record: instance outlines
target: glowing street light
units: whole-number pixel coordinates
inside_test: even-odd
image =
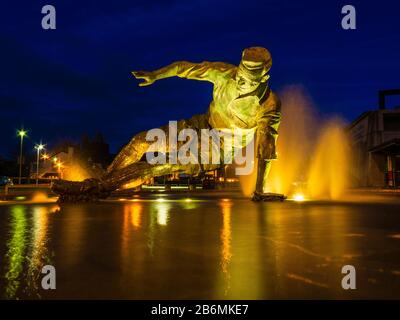
[[[17,134],[20,138],[20,148],[19,165],[19,176],[18,183],[21,184],[22,168],[22,158],[23,142],[23,138],[27,135],[27,131],[26,131],[22,129],[17,131]]]
[[[36,165],[37,163],[36,178],[36,185],[38,185],[39,173],[39,163],[40,151],[44,149],[45,145],[44,145],[40,143],[41,144],[36,145],[35,148],[37,151],[37,161]]]
[[[46,154],[43,154],[41,158],[43,159],[41,160],[48,160],[49,159],[49,155],[45,153]]]

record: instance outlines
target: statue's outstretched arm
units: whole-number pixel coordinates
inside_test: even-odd
[[[227,63],[217,62],[210,62],[206,61],[201,63],[194,63],[186,61],[178,61],[160,69],[151,72],[145,71],[135,71],[131,73],[138,79],[143,79],[144,81],[138,84],[141,86],[146,86],[151,84],[158,80],[176,76],[183,78],[214,82],[233,71],[236,67]]]

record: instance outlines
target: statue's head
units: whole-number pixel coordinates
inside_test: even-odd
[[[265,83],[269,78],[269,74],[268,73],[272,65],[272,60],[271,55],[268,50],[262,47],[251,47],[245,49],[242,54],[242,58],[237,70],[236,79],[236,85],[238,90],[240,94],[244,94],[252,92],[256,90],[261,83]]]

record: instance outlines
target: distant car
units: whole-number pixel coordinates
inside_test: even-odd
[[[0,186],[11,185],[13,185],[13,183],[11,179],[9,177],[5,176],[0,176]]]

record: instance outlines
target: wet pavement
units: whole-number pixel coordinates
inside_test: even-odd
[[[336,202],[294,201],[255,203],[243,198],[226,194],[214,197],[192,195],[190,199],[184,194],[179,196],[155,195],[150,197],[113,200],[95,204],[77,204],[59,205],[50,201],[46,203],[0,202],[0,294],[2,298],[42,298],[63,299],[67,298],[160,299],[308,299],[400,298],[400,202],[398,198],[388,197],[366,203],[359,199],[353,202]],[[49,264],[56,268],[56,289],[46,291],[41,288],[41,267]],[[353,265],[356,270],[356,290],[343,290],[341,284],[343,275],[340,271],[344,265]]]

